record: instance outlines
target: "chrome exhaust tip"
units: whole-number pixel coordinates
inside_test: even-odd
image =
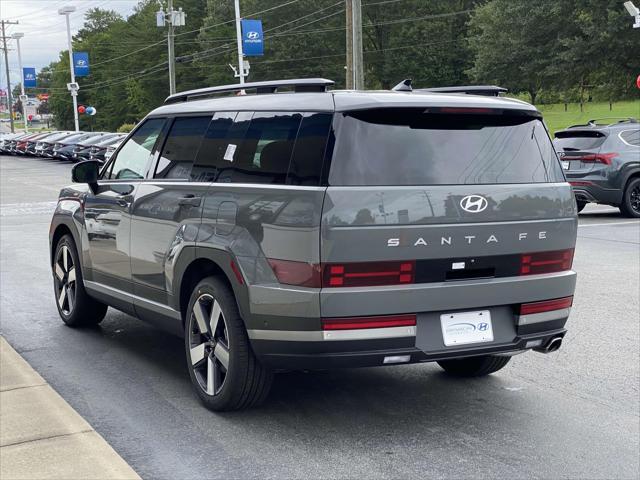
[[[561,347],[562,343],[562,337],[558,336],[553,338],[543,347],[534,348],[534,350],[541,353],[545,353],[545,354],[557,351]]]

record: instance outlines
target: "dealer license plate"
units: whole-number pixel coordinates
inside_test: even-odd
[[[440,316],[443,338],[445,346],[451,346],[494,341],[490,311],[489,310],[453,313],[444,314]]]

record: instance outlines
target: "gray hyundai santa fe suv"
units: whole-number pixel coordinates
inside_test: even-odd
[[[577,228],[576,203],[540,114],[533,106],[517,100],[460,93],[404,91],[330,91],[330,80],[308,79],[207,88],[172,95],[137,126],[101,170],[94,160],[77,164],[71,172],[75,185],[62,189],[49,232],[56,304],[63,321],[70,326],[99,324],[110,306],[183,336],[194,390],[209,409],[228,410],[256,405],[267,396],[275,370],[391,365],[435,361],[452,376],[483,376],[503,368],[512,355],[533,349],[545,353],[559,349],[572,303],[576,277],[572,264]]]

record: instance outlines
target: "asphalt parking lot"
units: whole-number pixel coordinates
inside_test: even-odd
[[[590,205],[581,215],[574,267],[580,276],[563,348],[551,355],[529,353],[515,357],[503,371],[485,379],[453,380],[433,364],[278,375],[267,405],[255,410],[217,415],[202,408],[190,387],[182,341],[112,309],[98,329],[73,330],[64,326],[56,313],[48,255],[48,228],[59,188],[70,181],[70,165],[52,160],[0,156],[1,334],[87,420],[143,478],[498,478],[639,478],[640,381],[640,221],[622,218],[616,209]]]

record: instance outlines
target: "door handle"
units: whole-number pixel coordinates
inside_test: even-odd
[[[120,195],[116,197],[116,202],[119,206],[124,207],[129,207],[131,202],[131,196],[127,195]]]
[[[199,207],[201,203],[202,197],[198,197],[194,195],[190,194],[180,197],[178,201],[179,205],[184,206],[188,206]]]

